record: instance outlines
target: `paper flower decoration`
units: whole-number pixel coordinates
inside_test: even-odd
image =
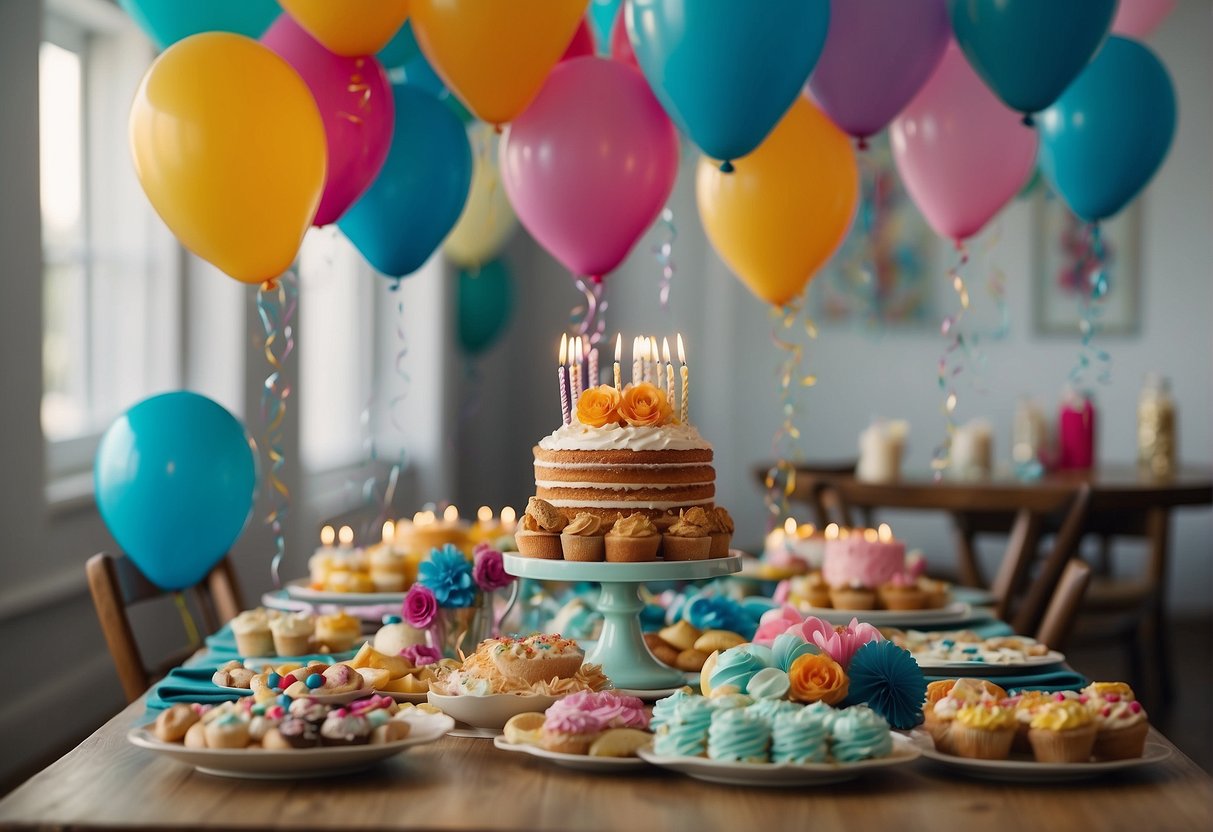
[[[768,611],[761,616],[757,630],[753,638],[754,643],[771,645],[777,637],[787,632],[789,628],[801,624],[805,618],[790,604],[785,604],[780,607]]]
[[[401,656],[410,662],[416,667],[422,667],[440,662],[443,658],[442,652],[438,648],[427,645],[413,645],[401,651]]]
[[[802,655],[820,653],[820,649],[814,645],[806,643],[800,635],[793,632],[787,632],[778,636],[771,646],[773,665],[788,673],[793,662]]]
[[[471,606],[477,593],[477,587],[473,577],[471,564],[460,550],[449,544],[440,549],[431,550],[429,559],[420,564],[418,582],[432,591],[439,605],[443,607],[463,608]]]
[[[922,704],[925,697],[927,685],[923,673],[909,651],[887,641],[865,643],[855,651],[848,669],[850,684],[848,702],[852,704],[865,703],[897,730],[908,730],[923,722]]]
[[[427,587],[419,583],[414,583],[406,594],[402,607],[402,616],[405,623],[414,628],[424,630],[428,628],[433,622],[438,610],[438,602],[433,592]]]
[[[802,636],[806,642],[814,644],[840,664],[844,669],[848,668],[853,655],[861,646],[871,641],[885,640],[876,627],[867,623],[861,623],[854,617],[847,626],[836,628],[827,622],[815,617],[808,617],[799,629],[793,628],[789,631]]]
[[[490,592],[509,586],[515,579],[504,570],[502,553],[485,542],[476,546],[473,553],[473,577],[477,586],[483,591]]]
[[[700,630],[720,629],[735,632],[748,640],[752,638],[757,628],[757,618],[736,601],[726,596],[703,593],[697,596],[686,604],[683,609],[683,618]]]

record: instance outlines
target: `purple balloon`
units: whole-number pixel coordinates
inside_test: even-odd
[[[951,31],[945,0],[831,0],[829,29],[824,49],[806,89],[839,128],[862,140],[884,129],[926,82],[944,54]]]
[[[262,37],[261,42],[289,63],[307,85],[319,108],[326,134],[327,166],[325,186],[313,225],[322,226],[336,221],[366,190],[382,168],[390,147],[394,126],[394,99],[387,73],[373,56],[342,57],[328,51],[287,14],[283,13]]]

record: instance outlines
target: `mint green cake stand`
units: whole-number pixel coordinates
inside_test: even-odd
[[[605,619],[598,643],[585,660],[600,665],[617,688],[641,690],[659,690],[684,685],[684,673],[657,662],[643,642],[640,617],[644,604],[639,592],[643,582],[708,579],[738,572],[741,568],[741,557],[735,554],[728,557],[696,561],[662,561],[635,563],[580,562],[526,558],[513,554],[504,554],[504,566],[507,573],[524,578],[567,582],[590,581],[602,584],[598,609]]]

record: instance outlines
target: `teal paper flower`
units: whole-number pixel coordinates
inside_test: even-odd
[[[464,608],[473,605],[478,589],[473,576],[473,566],[459,549],[452,545],[448,544],[441,549],[432,549],[429,559],[420,564],[418,582],[432,591],[440,606],[450,608]]]
[[[855,651],[847,670],[850,682],[847,704],[865,703],[895,729],[908,730],[923,722],[922,704],[926,693],[926,681],[920,668],[910,652],[888,641],[873,641],[865,644]]]

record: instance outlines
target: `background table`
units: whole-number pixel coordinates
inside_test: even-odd
[[[723,829],[794,828],[869,830],[981,828],[983,832],[1064,829],[1192,830],[1213,828],[1213,781],[1177,749],[1160,765],[1084,784],[1003,784],[957,778],[922,761],[845,784],[814,789],[762,790],[706,784],[668,772],[647,769],[634,774],[593,776],[556,767],[540,760],[500,751],[487,740],[449,738],[405,753],[368,772],[334,779],[288,783],[211,777],[129,745],[123,735],[132,724],[144,718],[144,703],[139,699],[74,750],[0,802],[0,828],[214,828],[226,830],[386,829],[471,830]]]

